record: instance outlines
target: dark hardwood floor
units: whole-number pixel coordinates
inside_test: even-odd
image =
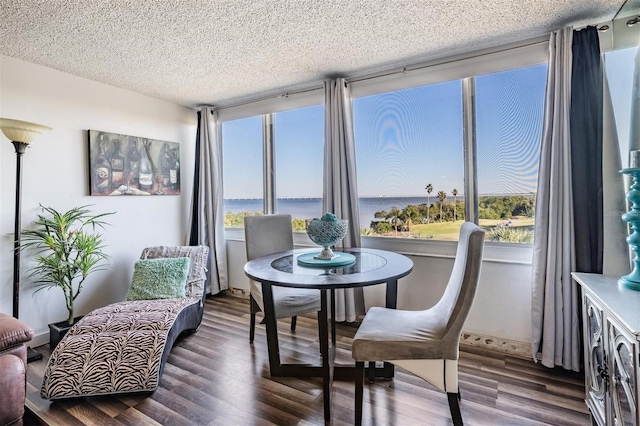
[[[249,306],[247,300],[224,296],[207,299],[203,323],[197,332],[180,338],[171,352],[158,389],[153,394],[124,394],[105,397],[80,398],[50,402],[40,398],[39,391],[50,350],[47,345],[37,348],[45,356],[43,360],[28,364],[27,407],[32,413],[25,417],[25,424],[80,425],[324,425],[322,387],[320,378],[270,378],[264,325],[257,326],[254,345],[248,342]],[[561,370],[551,370],[527,360],[463,346],[460,361],[461,412],[466,425],[590,425],[590,420],[584,400],[583,376]],[[397,368],[394,380],[364,384],[364,425],[451,425],[446,395],[417,377]],[[315,316],[298,318],[297,332],[291,333],[287,321],[279,324],[281,355],[285,362],[319,362],[319,356]],[[332,398],[332,425],[348,425],[353,423],[354,385],[352,381],[334,381]],[[350,346],[356,327],[348,325],[338,325],[336,363],[350,363]]]

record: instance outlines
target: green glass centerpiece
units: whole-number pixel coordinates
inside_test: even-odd
[[[320,254],[314,256],[315,259],[324,260],[332,260],[340,257],[332,251],[331,247],[336,245],[346,236],[348,224],[348,220],[339,219],[332,213],[326,213],[320,219],[316,218],[307,221],[307,233],[310,239],[315,243],[323,247],[323,249]]]

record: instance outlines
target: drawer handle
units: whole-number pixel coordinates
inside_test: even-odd
[[[609,372],[607,367],[605,366],[603,367],[598,367],[598,372],[602,379],[606,380],[604,381],[609,381]]]

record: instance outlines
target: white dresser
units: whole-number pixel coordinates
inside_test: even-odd
[[[640,344],[640,292],[618,287],[618,277],[605,276],[597,274],[573,273],[573,277],[582,288],[582,318],[585,360],[586,402],[597,425],[627,425],[640,426],[639,414]]]

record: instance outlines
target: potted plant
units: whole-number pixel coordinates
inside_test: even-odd
[[[103,252],[104,246],[102,236],[95,228],[103,228],[107,223],[101,219],[114,213],[93,214],[86,206],[76,207],[62,214],[51,207],[41,206],[43,212],[34,223],[37,228],[22,231],[22,248],[30,248],[35,250],[35,265],[30,270],[30,277],[35,277],[36,292],[43,289],[60,288],[64,294],[68,316],[66,321],[49,325],[50,331],[50,344],[53,349],[74,322],[74,302],[80,293],[87,277],[93,272],[104,269],[111,257]]]

